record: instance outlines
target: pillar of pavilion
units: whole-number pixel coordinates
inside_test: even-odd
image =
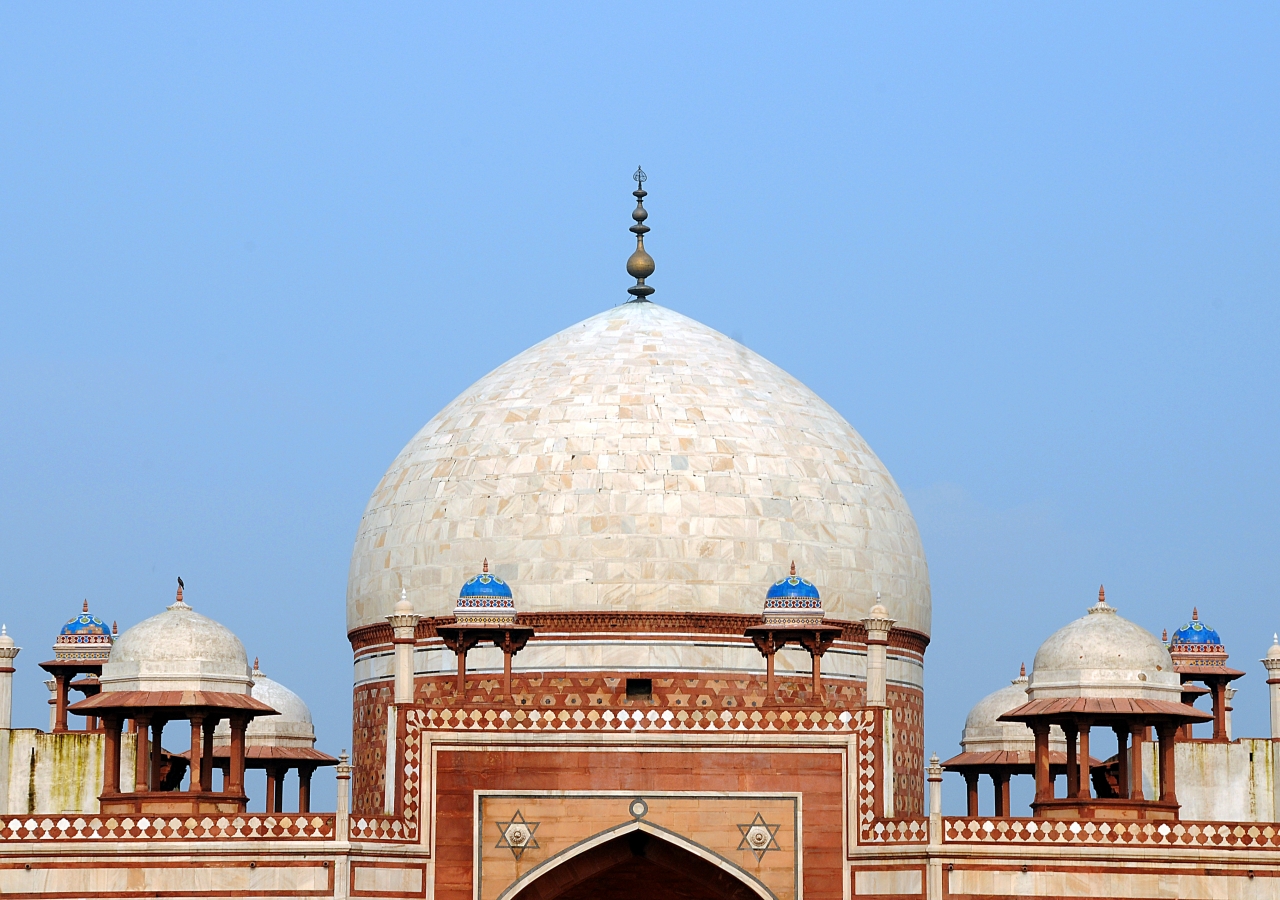
[[[1183,683],[1184,702],[1195,700],[1190,694],[1209,694],[1211,699],[1213,728],[1211,736],[1207,740],[1215,742],[1228,742],[1230,738],[1228,723],[1228,687],[1230,682],[1243,676],[1243,671],[1230,668],[1226,665],[1229,656],[1217,632],[1200,621],[1197,608],[1193,608],[1192,620],[1176,630],[1168,642],[1168,648],[1176,670]],[[1181,739],[1194,739],[1188,726]]]
[[[745,632],[765,659],[767,699],[772,702],[776,692],[775,659],[777,652],[789,644],[798,645],[810,653],[813,697],[820,701],[823,695],[821,677],[821,658],[843,631],[841,627],[822,624],[825,615],[818,590],[811,582],[797,575],[795,565],[792,561],[790,574],[772,585],[766,595],[763,613],[763,624],[748,627]]]
[[[1176,819],[1178,815],[1174,745],[1178,729],[1187,723],[1210,720],[1211,716],[1181,702],[1181,682],[1165,644],[1145,629],[1117,615],[1100,588],[1098,601],[1083,617],[1063,627],[1042,644],[1036,654],[1025,703],[999,716],[1000,721],[1025,723],[1034,733],[1036,792],[1031,808],[1037,817],[1111,819]],[[1118,749],[1117,796],[1097,797],[1090,779],[1090,738],[1095,728],[1105,728],[1115,733]],[[1061,727],[1066,740],[1066,794],[1055,797],[1050,758],[1049,739],[1052,726]],[[1153,727],[1159,739],[1157,796],[1144,796],[1141,745]]]
[[[53,710],[51,729],[55,733],[69,731],[68,717],[71,690],[76,690],[89,698],[99,691],[98,678],[109,656],[115,632],[114,622],[110,628],[99,618],[89,612],[89,604],[87,598],[79,615],[73,617],[61,628],[53,646],[54,659],[38,664],[53,677]],[[98,717],[89,716],[84,722],[84,730],[97,730]]]
[[[509,699],[512,695],[511,681],[513,657],[524,648],[534,633],[533,627],[516,624],[517,615],[510,586],[489,571],[488,562],[484,559],[482,573],[468,580],[461,589],[452,624],[437,624],[436,631],[446,645],[457,657],[456,695],[460,700],[465,696],[467,656],[469,650],[481,644],[490,643],[502,651],[504,662],[504,693]]]
[[[101,691],[69,707],[72,713],[101,718],[105,735],[103,791],[99,798],[102,815],[140,814],[169,815],[245,812],[247,800],[244,788],[245,730],[256,717],[276,714],[274,709],[251,696],[252,682],[243,645],[229,629],[195,611],[184,602],[181,579],[176,601],[164,611],[130,628],[115,640],[100,677]],[[190,730],[188,787],[182,788],[173,766],[178,756],[162,749],[166,726],[182,723],[169,734]],[[133,791],[121,791],[121,735],[125,719],[134,721],[138,740]],[[230,723],[229,773],[220,790],[213,790],[214,732],[221,720]]]

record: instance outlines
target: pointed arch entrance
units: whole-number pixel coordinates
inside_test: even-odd
[[[769,900],[775,896],[760,882],[712,852],[667,833],[638,826],[597,841],[587,841],[540,866],[504,895],[504,900],[605,900],[639,897],[654,900]]]

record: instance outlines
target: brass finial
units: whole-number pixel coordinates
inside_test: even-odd
[[[654,273],[655,263],[644,247],[644,235],[651,230],[644,223],[649,213],[643,206],[643,199],[648,193],[642,188],[647,176],[639,166],[632,177],[637,183],[637,189],[632,193],[637,199],[637,206],[631,215],[635,222],[629,229],[637,237],[637,248],[628,259],[626,269],[629,275],[637,279],[637,284],[627,289],[632,296],[631,302],[646,302],[655,289],[645,284],[645,279]]]

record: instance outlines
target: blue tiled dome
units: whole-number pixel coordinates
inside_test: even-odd
[[[516,613],[511,587],[502,580],[489,572],[486,558],[481,574],[474,576],[463,585],[454,613],[458,624],[513,624]]]
[[[793,574],[771,585],[765,600],[794,599],[803,599],[820,600],[819,593],[814,585],[808,580]]]
[[[490,597],[512,599],[512,594],[510,587],[495,575],[485,572],[470,579],[463,586],[459,595],[459,599]]]
[[[1198,620],[1198,610],[1193,609],[1193,619],[1173,633],[1170,644],[1202,644],[1221,645],[1222,641],[1216,631]]]
[[[110,628],[102,620],[86,612],[68,621],[61,629],[59,635],[64,636],[95,635],[110,635]]]

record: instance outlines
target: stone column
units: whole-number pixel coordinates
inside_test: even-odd
[[[402,587],[401,598],[395,606],[393,614],[386,617],[392,628],[395,657],[394,684],[394,701],[397,706],[410,705],[414,702],[414,682],[413,657],[415,646],[415,630],[420,618],[407,598],[407,592]]]
[[[1130,799],[1139,800],[1146,800],[1143,782],[1143,745],[1147,740],[1149,726],[1145,724],[1131,726],[1132,740],[1130,750],[1130,786],[1129,795]]]
[[[1050,775],[1049,750],[1049,741],[1050,725],[1037,723],[1031,726],[1035,742],[1035,802],[1042,802],[1053,799],[1053,785]]]
[[[245,752],[245,733],[248,722],[243,718],[234,715],[230,720],[230,728],[231,734],[229,752],[229,770],[225,789],[227,793],[238,796],[244,794]]]
[[[163,718],[156,717],[152,718],[152,734],[150,746],[150,774],[148,780],[150,790],[157,791],[161,790],[162,743],[162,734],[166,722]]]
[[[0,729],[10,729],[12,720],[12,679],[14,671],[13,661],[19,653],[21,648],[16,647],[12,638],[7,635],[7,627],[0,625]]]
[[[122,720],[116,716],[110,715],[103,718],[105,732],[103,795],[119,793],[121,753],[120,748]]]
[[[191,792],[201,792],[206,791],[210,788],[204,781],[205,762],[203,754],[204,747],[203,736],[203,728],[204,716],[197,714],[189,717],[190,733],[189,768],[190,775],[189,788]]]
[[[927,869],[926,897],[931,900],[943,898],[942,864],[939,854],[943,847],[942,784],[943,771],[936,753],[931,756],[926,772],[929,790],[929,851]]]
[[[1079,783],[1078,746],[1077,741],[1078,731],[1075,725],[1063,725],[1063,730],[1066,737],[1066,776],[1067,784],[1066,797],[1077,797],[1079,790]]]
[[[353,771],[345,748],[340,754],[339,763],[336,769],[337,792],[335,826],[335,841],[340,842],[346,842],[349,837],[350,793],[350,782]]]
[[[310,813],[310,800],[311,780],[315,767],[310,765],[303,764],[298,767],[299,788],[298,801],[298,813]]]
[[[1115,725],[1112,729],[1116,737],[1117,749],[1117,793],[1119,798],[1126,800],[1129,796],[1129,750],[1128,745],[1129,725]]]
[[[1007,818],[1010,814],[1010,773],[1006,770],[991,773],[994,789],[994,817]]]
[[[978,791],[979,773],[974,770],[965,770],[964,775],[966,785],[967,815],[971,817],[977,817],[979,814],[979,796]]]
[[[1084,800],[1091,799],[1091,771],[1090,736],[1090,726],[1088,722],[1081,722],[1079,736],[1079,752],[1078,761],[1079,773],[1077,777],[1078,785],[1077,798]]]
[[[1176,729],[1174,725],[1161,723],[1157,728],[1160,755],[1159,763],[1160,801],[1177,804],[1175,778],[1175,762],[1174,758]]]
[[[62,673],[54,674],[55,692],[55,704],[53,725],[51,731],[56,732],[67,732],[68,711],[67,713],[70,676]]]
[[[133,716],[136,730],[135,777],[135,792],[144,792],[150,789],[150,758],[149,733],[151,718],[149,713],[141,712]]]
[[[872,608],[868,616],[862,620],[867,637],[867,705],[871,707],[885,707],[887,702],[886,651],[889,633],[896,620],[889,617],[886,608],[879,603],[880,595],[877,591],[877,603]]]
[[[1268,673],[1267,685],[1269,689],[1270,702],[1271,743],[1273,768],[1273,821],[1280,821],[1280,638],[1273,637],[1273,644],[1261,661]]]
[[[219,719],[213,716],[206,715],[204,719],[203,728],[203,747],[201,757],[201,782],[204,791],[213,792],[214,746],[215,731]]]
[[[49,714],[49,733],[54,731],[57,719],[56,705],[57,703],[57,683],[52,677],[44,682],[45,686],[50,692],[50,698],[48,701],[50,707]]]

